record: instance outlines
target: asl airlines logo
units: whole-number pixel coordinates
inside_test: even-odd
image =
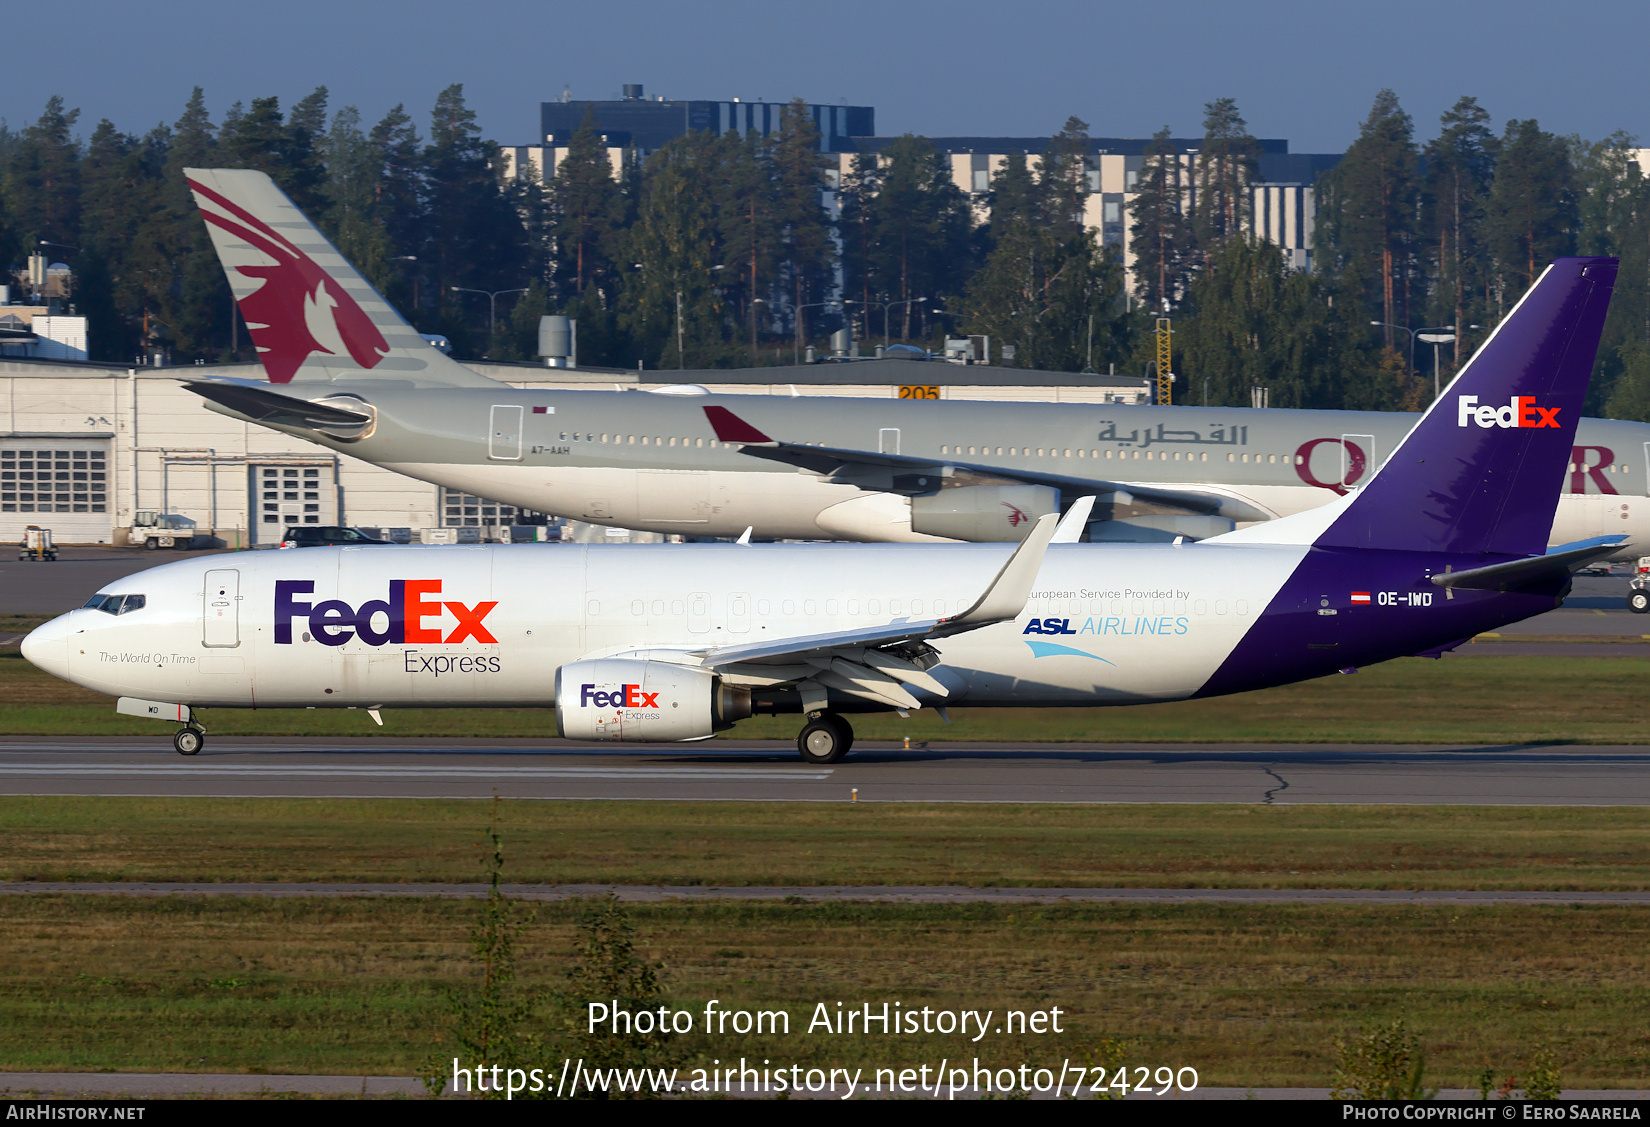
[[[208,201],[229,216],[200,206],[205,221],[238,238],[274,260],[274,265],[242,265],[233,268],[243,276],[264,280],[261,286],[238,303],[271,382],[287,383],[312,352],[337,357],[347,353],[360,368],[373,369],[389,350],[383,335],[352,297],[311,258],[272,226],[197,181],[188,181],[200,200]]]
[[[1560,428],[1557,417],[1561,408],[1547,408],[1536,406],[1534,397],[1526,396],[1514,397],[1506,407],[1480,406],[1476,396],[1458,396],[1458,426],[1465,428],[1471,422],[1482,428]]]
[[[598,691],[593,683],[581,684],[580,707],[641,709],[642,708],[659,708],[658,699],[659,693],[646,693],[641,691],[641,686],[636,684],[621,684],[616,691]]]
[[[314,593],[314,581],[277,580],[275,595],[275,644],[292,645],[292,623],[297,617],[307,621],[312,638],[324,645],[341,646],[355,637],[370,646],[413,644],[457,644],[472,639],[478,643],[497,644],[497,640],[482,622],[498,604],[495,600],[479,602],[472,607],[457,601],[430,600],[427,596],[441,594],[442,580],[391,580],[387,600],[369,600],[357,608],[342,600],[326,600],[313,605],[295,596]],[[446,634],[440,625],[425,626],[425,620],[443,618],[444,610],[456,619],[457,625]],[[382,614],[388,625],[381,631],[376,628],[375,619]]]

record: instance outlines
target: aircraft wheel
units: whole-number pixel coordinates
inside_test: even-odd
[[[154,537],[147,537],[144,542],[144,548],[151,551],[156,550],[160,547],[158,538]]]
[[[1633,590],[1628,597],[1628,609],[1634,613],[1650,613],[1650,592],[1642,590]]]
[[[192,756],[198,754],[204,743],[203,733],[194,728],[187,727],[179,730],[174,736],[174,746],[179,755]]]
[[[823,714],[809,721],[798,737],[797,746],[802,759],[807,763],[817,765],[837,762],[845,756],[852,746],[853,736],[851,727],[841,718],[831,714]]]

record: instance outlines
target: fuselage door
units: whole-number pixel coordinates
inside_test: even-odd
[[[693,633],[707,633],[711,627],[711,595],[705,592],[691,592],[688,597],[688,630]]]
[[[1644,443],[1645,463],[1645,468],[1646,472],[1644,493],[1650,497],[1650,442]]]
[[[750,630],[750,596],[745,593],[733,593],[728,596],[728,629],[730,633],[744,633]]]
[[[901,433],[900,428],[882,428],[879,432],[879,452],[884,454],[899,455]]]
[[[236,648],[240,643],[238,634],[239,584],[239,572],[235,569],[217,569],[206,572],[203,596],[203,646],[209,648]]]
[[[519,460],[522,456],[522,439],[524,407],[519,405],[492,405],[490,423],[489,457],[498,460]]]

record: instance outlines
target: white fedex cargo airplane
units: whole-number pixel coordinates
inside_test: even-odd
[[[24,639],[24,656],[54,674],[119,698],[119,711],[183,722],[174,744],[185,755],[201,749],[200,708],[487,706],[555,704],[559,733],[578,740],[696,741],[753,712],[802,712],[798,750],[813,763],[840,758],[853,739],[845,714],[952,704],[1064,706],[1153,702],[1249,691],[1411,654],[1437,654],[1480,632],[1554,608],[1569,590],[1571,570],[1612,551],[1620,535],[1547,550],[1548,535],[1616,272],[1615,259],[1575,258],[1556,261],[1370,481],[1320,509],[1189,544],[1074,544],[1086,502],[1057,527],[1050,513],[1020,545],[754,545],[375,547],[251,553],[182,561],[120,579]]]
[[[1018,541],[1043,513],[1066,511],[1077,497],[1095,496],[1084,540],[1134,541],[1198,538],[1317,507],[1362,484],[1408,432],[1418,416],[1394,413],[721,395],[682,385],[672,394],[586,390],[519,390],[479,375],[427,345],[262,172],[190,169],[191,187],[270,381],[201,376],[183,378],[217,412],[261,424],[419,479],[529,509],[599,524],[703,537],[734,536],[751,526],[762,539]],[[1551,538],[1555,544],[1603,533],[1625,533],[1622,557],[1650,549],[1650,426],[1586,418],[1577,427]],[[258,498],[263,522],[280,523],[278,496]]]

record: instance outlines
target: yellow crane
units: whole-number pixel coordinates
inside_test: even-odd
[[[1171,386],[1173,379],[1171,367],[1171,318],[1163,317],[1156,320],[1156,404],[1167,405],[1171,402]]]

